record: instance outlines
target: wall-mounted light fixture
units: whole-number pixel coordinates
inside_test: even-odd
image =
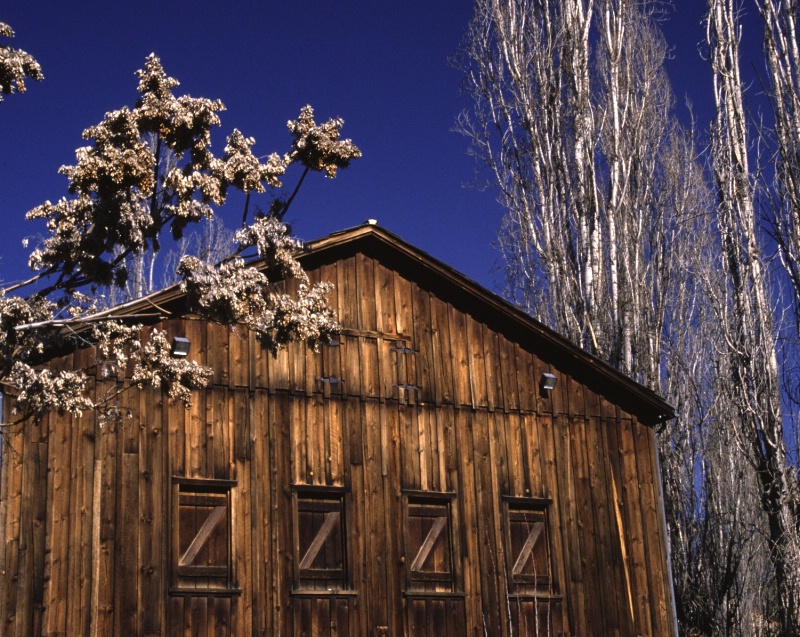
[[[190,348],[190,340],[184,337],[176,336],[172,338],[171,352],[171,356],[177,358],[184,358],[188,355]]]
[[[549,391],[554,389],[556,385],[557,381],[557,377],[554,375],[546,372],[542,374],[540,382],[540,387],[542,390]]]

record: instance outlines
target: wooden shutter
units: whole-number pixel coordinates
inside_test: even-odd
[[[172,562],[174,571],[174,584],[179,587],[219,589],[230,587],[232,582],[231,511],[231,489],[236,483],[229,481],[175,478],[175,498],[174,502]]]
[[[228,499],[226,494],[180,493],[180,525],[179,532],[180,542],[178,566],[179,575],[221,578],[228,579]]]
[[[298,585],[303,588],[320,586],[324,584],[325,588],[346,589],[347,575],[346,558],[344,494],[338,491],[328,491],[324,489],[295,493],[295,567]]]
[[[506,518],[508,567],[512,583],[519,585],[533,586],[538,590],[548,590],[550,583],[550,565],[546,509],[542,507],[534,507],[526,503],[518,503],[510,499],[506,504]]]
[[[435,494],[407,495],[405,511],[405,562],[410,589],[428,588],[423,584],[427,582],[434,585],[437,590],[454,590],[454,569],[452,535],[451,494],[445,494],[437,498]]]

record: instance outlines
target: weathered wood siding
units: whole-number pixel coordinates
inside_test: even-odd
[[[120,397],[121,421],[101,426],[93,414],[79,419],[53,416],[3,433],[1,586],[2,635],[347,636],[671,635],[673,631],[652,430],[562,372],[557,360],[543,361],[434,293],[361,254],[316,269],[312,277],[337,283],[331,299],[345,328],[339,343],[316,354],[295,345],[273,358],[246,332],[186,318],[166,321],[161,326],[192,341],[191,357],[214,368],[213,385],[197,394],[189,411],[153,391],[127,392]],[[187,486],[176,477],[216,480],[230,497],[230,581],[224,586],[199,579],[180,583],[176,575],[176,508]],[[331,525],[320,535],[329,553],[313,564],[307,553],[308,573],[328,573],[329,579],[303,579],[298,564],[314,533],[298,540],[298,500],[328,493],[330,511],[342,502],[343,545],[331,545]],[[548,573],[528,576],[509,554],[508,506],[545,511]],[[545,370],[559,377],[555,391],[541,392],[537,383]],[[86,349],[56,362],[67,367],[94,354]],[[424,567],[412,563],[420,545],[433,556]],[[113,390],[116,380],[95,380],[97,394]],[[345,582],[337,585],[339,550],[345,562]]]

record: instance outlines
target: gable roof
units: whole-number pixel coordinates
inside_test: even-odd
[[[305,269],[311,269],[362,253],[398,273],[511,340],[532,351],[540,358],[638,418],[642,422],[652,426],[675,417],[674,408],[654,392],[616,370],[596,357],[583,350],[519,309],[447,265],[373,222],[368,222],[360,226],[340,231],[306,243],[297,256]],[[155,311],[162,316],[164,312],[180,315],[183,311],[183,292],[175,285],[161,291],[110,309],[102,314],[144,317]],[[250,265],[259,266],[257,260]]]
[[[513,341],[529,349],[539,357],[651,426],[675,417],[674,408],[654,392],[643,386],[577,346],[508,302],[437,259],[406,242],[396,235],[373,223],[368,222],[363,225],[334,233],[326,237],[306,243],[299,260],[307,270],[359,253],[363,253],[414,282]]]

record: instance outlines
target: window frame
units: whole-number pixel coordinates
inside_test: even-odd
[[[318,485],[297,484],[292,486],[292,545],[294,592],[317,591],[316,587],[325,583],[325,591],[347,591],[351,589],[350,580],[351,571],[349,560],[348,516],[347,514],[349,490],[345,487]],[[332,526],[326,530],[324,538],[320,539],[320,534],[326,527],[327,521],[318,529],[308,547],[301,556],[300,513],[313,511],[339,512],[338,520],[332,524],[338,523],[338,531],[340,535],[339,546],[341,561],[341,569],[326,569],[314,568],[310,565],[303,567],[302,563],[308,558],[308,551],[318,542],[317,550],[322,550],[329,536],[334,530]],[[317,556],[316,552],[311,559],[311,565]]]
[[[455,504],[456,492],[441,492],[410,489],[402,489],[403,499],[403,545],[407,593],[430,593],[429,586],[449,587],[448,591],[441,592],[458,593],[460,577],[460,563],[457,558],[460,554],[458,535],[455,531],[457,508]],[[410,520],[413,507],[438,506],[446,509],[446,522],[437,533],[436,539],[445,532],[448,543],[448,572],[431,572],[413,569],[414,564],[420,559],[420,553],[425,547],[426,538],[418,548],[410,546]],[[428,550],[433,550],[436,540],[434,540]],[[422,558],[422,565],[427,560],[428,554]],[[427,532],[430,534],[434,526]]]
[[[503,496],[503,514],[505,553],[509,592],[545,594],[549,595],[553,594],[553,572],[551,538],[548,510],[552,504],[552,499],[546,498]],[[541,517],[541,525],[536,536],[531,540],[536,530],[532,528],[521,549],[529,553],[521,566],[517,564],[522,554],[517,555],[512,542],[512,523],[515,516],[522,516],[526,514]],[[544,542],[545,560],[547,572],[543,574],[516,573],[530,558],[534,558],[533,552],[539,542]],[[529,540],[533,545],[528,547]]]
[[[172,476],[170,565],[172,585],[169,592],[176,595],[196,594],[235,595],[241,593],[235,586],[235,553],[233,525],[233,492],[238,483],[234,480],[195,478]],[[201,503],[204,496],[210,499],[224,497],[225,505],[224,520],[225,528],[225,564],[220,566],[204,566],[180,563],[200,535],[196,535],[185,553],[181,556],[181,514],[182,498],[187,496],[191,498],[198,498]],[[201,527],[201,534],[206,524],[218,525],[213,518],[215,514],[211,512]],[[212,528],[204,530],[208,536],[214,532]],[[203,550],[201,546],[195,548],[196,552]]]

